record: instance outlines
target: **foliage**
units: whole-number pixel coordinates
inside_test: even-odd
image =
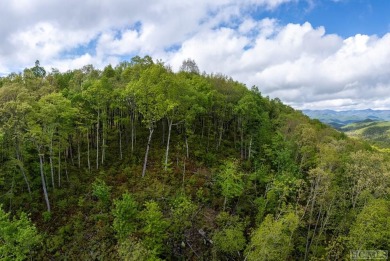
[[[266,217],[258,229],[254,231],[251,237],[251,241],[247,248],[246,253],[248,260],[286,260],[291,252],[293,248],[292,236],[298,226],[299,222],[298,216],[293,213],[289,213],[276,221],[271,215],[266,216]]]
[[[363,141],[350,138],[318,121],[312,120],[276,99],[265,98],[255,85],[251,89],[225,75],[201,73],[192,59],[185,60],[179,72],[173,72],[169,66],[148,56],[137,57],[114,66],[108,65],[101,71],[90,65],[63,73],[55,69],[48,73],[38,62],[32,68],[0,78],[0,203],[13,212],[17,210],[26,212],[10,219],[11,214],[1,212],[2,236],[7,236],[6,244],[0,241],[2,251],[12,251],[12,258],[46,260],[66,259],[73,260],[245,260],[340,260],[346,258],[351,249],[361,248],[388,249],[390,176],[389,148],[378,149]],[[385,123],[366,122],[364,134],[383,138],[388,131]]]
[[[116,233],[118,238],[120,241],[128,237],[131,233],[135,231],[136,227],[137,208],[137,204],[133,198],[130,194],[127,193],[122,195],[122,199],[114,200],[114,208],[112,212],[114,219],[113,223],[113,227]]]
[[[92,185],[92,195],[99,199],[101,203],[105,206],[106,206],[109,204],[110,200],[110,195],[111,188],[106,184],[104,180],[98,179],[96,179],[94,183]]]
[[[221,193],[225,198],[225,202],[224,207],[227,199],[231,199],[235,197],[237,197],[241,195],[243,191],[243,186],[244,186],[242,178],[242,173],[239,173],[237,169],[237,163],[230,161],[229,161],[225,163],[225,164],[222,168],[222,169],[218,174],[218,184],[220,185],[221,189]]]
[[[153,253],[157,255],[161,253],[163,249],[163,242],[165,238],[167,238],[166,230],[169,224],[164,218],[160,208],[156,201],[149,201],[145,203],[145,209],[141,212],[140,217],[143,223],[142,231],[144,235],[143,243],[147,249],[152,251]]]
[[[244,234],[244,225],[242,221],[241,223],[237,216],[231,216],[226,212],[222,212],[217,216],[216,221],[219,227],[214,234],[212,238],[213,240],[215,250],[217,253],[220,252],[229,256],[235,257],[240,256],[240,252],[245,248],[246,240]]]
[[[355,222],[352,226],[349,235],[349,244],[351,249],[358,250],[367,250],[372,249],[385,250],[390,249],[390,201],[383,199],[373,199],[366,205],[358,215]]]
[[[6,213],[2,208],[2,205],[0,205],[0,260],[24,260],[32,256],[32,250],[42,241],[42,237],[39,235],[37,230],[35,226],[23,211],[18,218],[16,217],[10,218],[10,213]]]

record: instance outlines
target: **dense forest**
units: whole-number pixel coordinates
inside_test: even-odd
[[[48,73],[37,61],[34,67],[0,78],[0,260],[311,260],[349,260],[351,250],[390,250],[390,167],[389,154],[377,150],[364,141],[349,138],[344,134],[308,117],[275,99],[263,97],[258,87],[249,88],[225,75],[200,73],[196,63],[190,59],[183,62],[179,72],[173,72],[169,66],[148,56],[134,58],[115,67],[108,65],[102,71],[90,66],[62,73],[55,69]]]

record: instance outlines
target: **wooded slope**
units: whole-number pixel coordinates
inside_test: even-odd
[[[90,66],[63,73],[54,70],[48,73],[39,65],[0,79],[0,223],[0,258],[5,260],[31,258],[35,259],[118,260],[333,260],[347,258],[353,249],[390,249],[390,182],[388,154],[378,152],[362,141],[349,139],[343,134],[303,115],[275,99],[264,98],[257,87],[249,88],[225,76],[201,74],[191,59],[184,62],[180,72],[174,73],[167,66],[148,57],[135,57],[129,62],[124,62],[114,68],[107,66],[102,72]]]

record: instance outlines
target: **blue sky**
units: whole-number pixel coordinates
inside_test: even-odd
[[[115,65],[136,55],[150,55],[154,58],[162,60],[177,70],[184,59],[193,58],[201,70],[210,73],[223,73],[250,86],[257,85],[265,96],[278,97],[284,102],[298,109],[390,109],[390,1],[384,0],[201,0],[194,1],[184,0],[104,0],[94,1],[24,0],[12,1],[0,0],[0,31],[2,38],[0,45],[0,76],[22,71],[25,67],[32,67],[37,59],[49,70],[54,67],[62,71],[80,68],[89,63],[100,69],[109,64]]]
[[[358,34],[376,35],[381,36],[389,32],[390,28],[390,1],[386,0],[340,0],[338,1],[326,0],[306,2],[302,1],[281,6],[280,11],[276,11],[276,17],[284,23],[303,23],[306,21],[310,22],[314,27],[325,26],[327,33],[337,34],[343,37],[349,37]],[[266,15],[272,15],[272,12]]]

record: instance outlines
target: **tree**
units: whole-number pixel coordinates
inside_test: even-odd
[[[169,241],[173,242],[173,251],[172,255],[176,258],[183,256],[182,250],[182,246],[186,241],[186,235],[189,230],[193,224],[193,216],[196,210],[196,205],[192,202],[190,198],[184,195],[180,195],[175,197],[171,204],[171,217],[170,215],[171,224],[169,228],[170,234]]]
[[[115,207],[112,212],[113,216],[114,216],[113,227],[117,234],[118,240],[122,241],[134,232],[136,227],[137,205],[135,201],[131,195],[127,193],[122,195],[122,200],[114,200],[114,205]]]
[[[164,88],[169,82],[167,71],[162,64],[157,64],[149,67],[142,71],[139,81],[131,82],[128,86],[129,90],[134,96],[137,109],[142,116],[143,122],[149,131],[149,135],[146,148],[142,175],[143,178],[145,176],[148,158],[148,155],[154,130],[156,126],[157,121],[161,120],[173,107],[170,101],[164,99]]]
[[[61,187],[61,152],[66,147],[65,143],[67,143],[68,137],[73,131],[74,126],[73,122],[77,113],[77,109],[72,107],[71,103],[72,102],[59,93],[52,93],[42,97],[38,102],[38,110],[36,116],[43,134],[47,137],[47,144],[43,144],[49,148],[49,157],[51,173],[52,185],[54,189],[54,165],[53,161],[54,155],[54,139],[57,139],[58,165],[58,187]]]
[[[96,179],[92,185],[92,195],[98,198],[101,203],[103,206],[104,207],[108,207],[110,202],[111,192],[111,187],[107,185],[104,181],[100,179]]]
[[[385,199],[373,199],[366,205],[358,215],[356,220],[352,226],[349,235],[349,243],[350,249],[357,250],[369,250],[371,249],[386,250],[390,249],[390,201]]]
[[[143,232],[144,236],[143,242],[146,248],[150,250],[157,255],[163,251],[163,243],[167,235],[166,230],[168,227],[169,223],[164,219],[163,214],[157,202],[153,201],[145,202],[145,208],[141,213],[140,217],[143,222],[143,228],[140,230]]]
[[[180,71],[183,72],[191,73],[195,74],[199,74],[199,69],[195,61],[189,58],[185,60],[184,60],[180,68]]]
[[[299,224],[299,220],[298,216],[291,212],[290,212],[278,220],[274,220],[271,215],[267,215],[266,217],[258,229],[254,231],[251,237],[251,241],[246,250],[246,256],[248,261],[254,260],[259,261],[263,260],[272,261],[287,260],[293,249],[292,236]]]
[[[26,89],[18,83],[16,83],[0,88],[0,124],[6,140],[12,141],[13,153],[14,156],[12,161],[14,166],[20,170],[27,187],[28,192],[31,194],[31,189],[24,160],[24,137],[26,133],[27,125],[26,117],[32,109],[29,103],[30,99],[29,95]]]
[[[99,148],[101,145],[101,157],[100,159],[102,164],[104,163],[105,155],[106,138],[107,112],[108,105],[110,101],[112,93],[111,85],[108,83],[106,78],[98,79],[94,78],[96,79],[92,79],[85,84],[85,88],[82,94],[83,98],[87,101],[89,109],[92,109],[95,113],[96,121],[96,169],[100,168],[99,167]],[[102,143],[100,146],[100,139]]]
[[[244,224],[240,221],[238,216],[232,216],[226,212],[222,212],[217,216],[216,221],[218,228],[214,233],[212,239],[214,244],[214,248],[217,253],[221,253],[219,258],[224,259],[222,255],[226,255],[226,259],[235,259],[241,256],[240,252],[244,249],[246,244],[246,240],[244,234]]]
[[[35,226],[24,212],[21,213],[19,217],[10,218],[10,214],[5,212],[2,208],[2,205],[0,205],[0,260],[25,260],[30,257],[31,259],[31,251],[40,243],[42,239],[37,230]]]
[[[232,198],[240,196],[242,193],[244,188],[244,184],[242,178],[242,173],[238,172],[237,165],[237,163],[232,161],[227,161],[220,172],[219,173],[217,178],[218,180],[218,184],[219,184],[221,188],[221,192],[225,199],[223,208],[224,210],[228,199],[232,199]]]
[[[370,195],[381,196],[385,195],[389,188],[390,180],[390,173],[388,164],[386,164],[382,154],[359,150],[361,151],[354,152],[350,154],[350,158],[346,165],[345,178],[345,184],[348,191],[353,209],[357,206],[359,202],[366,202],[365,196]]]

